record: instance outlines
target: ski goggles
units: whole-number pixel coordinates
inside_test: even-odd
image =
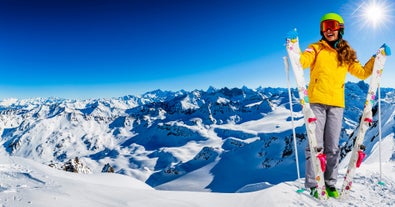
[[[321,23],[321,31],[324,32],[328,30],[329,29],[333,31],[336,31],[342,29],[340,28],[344,28],[344,25],[335,20],[326,20],[322,22]]]

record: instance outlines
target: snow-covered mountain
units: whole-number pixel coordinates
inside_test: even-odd
[[[197,90],[173,92],[160,90],[149,92],[141,96],[125,96],[120,98],[87,100],[41,99],[20,100],[10,99],[0,101],[0,126],[2,151],[9,155],[27,158],[57,168],[76,172],[98,174],[111,168],[116,173],[136,178],[157,189],[195,191],[228,192],[241,192],[254,191],[297,179],[295,164],[295,152],[292,141],[292,129],[287,88],[265,88],[251,89],[244,87],[230,89],[226,88],[220,89],[210,88],[206,91]],[[342,157],[347,161],[347,153],[351,148],[366,96],[367,86],[364,82],[346,84],[346,108],[341,139]],[[394,141],[394,117],[395,97],[393,89],[382,89],[382,130],[390,148]],[[293,98],[299,160],[301,167],[301,175],[304,175],[304,150],[306,143],[306,138],[301,108],[296,97]],[[378,130],[376,121],[367,133],[365,141],[368,156],[377,150]],[[385,161],[395,161],[395,149],[388,149],[392,154],[387,156]]]

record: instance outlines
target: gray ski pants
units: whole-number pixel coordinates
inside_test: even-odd
[[[327,163],[326,166],[326,170],[324,174],[325,182],[327,186],[335,186],[337,181],[338,171],[338,165],[340,154],[339,146],[339,142],[343,116],[344,108],[331,106],[320,104],[310,104],[311,108],[315,115],[317,119],[316,124],[316,135],[318,147],[322,147],[326,156]],[[305,151],[306,161],[306,172],[305,187],[308,188],[314,187],[317,185],[315,179],[315,175],[313,169],[311,160],[311,156],[309,146],[307,146]]]

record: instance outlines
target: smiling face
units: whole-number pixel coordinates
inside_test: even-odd
[[[338,30],[334,31],[330,29],[327,29],[327,30],[323,32],[323,34],[326,40],[330,42],[338,40],[339,32]]]

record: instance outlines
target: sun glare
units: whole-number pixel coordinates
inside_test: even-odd
[[[371,1],[371,2],[367,4],[363,10],[363,15],[370,24],[375,28],[380,24],[380,22],[384,21],[384,17],[387,15],[385,5],[381,4],[377,4],[379,3],[375,1]]]
[[[362,1],[362,3],[358,5],[357,9],[354,10],[353,15],[359,18],[359,22],[360,22],[362,28],[366,27],[376,29],[380,27],[385,26],[392,17],[391,16],[391,6],[392,6],[388,1],[384,0],[365,0],[367,1]]]
[[[367,6],[365,13],[365,16],[369,22],[370,21],[373,25],[377,25],[383,18],[383,13],[384,9],[377,5],[374,4]]]

